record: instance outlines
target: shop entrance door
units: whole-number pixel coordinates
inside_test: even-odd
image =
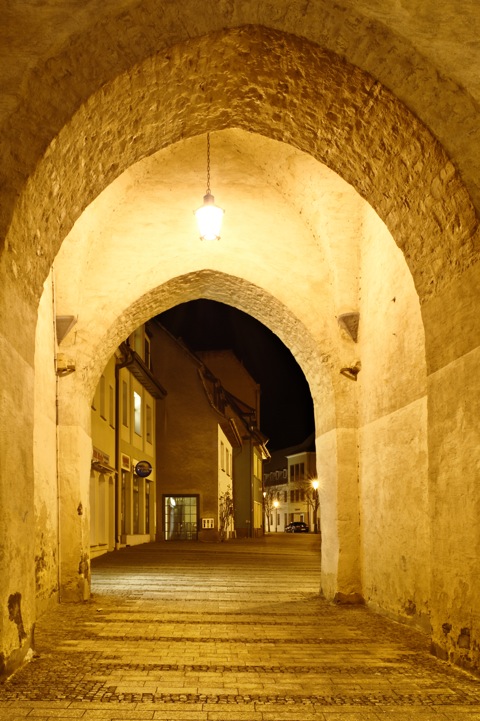
[[[197,540],[198,516],[198,496],[164,496],[164,534],[165,540]]]

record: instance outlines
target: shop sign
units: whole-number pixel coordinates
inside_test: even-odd
[[[135,466],[135,474],[140,477],[144,478],[149,476],[152,471],[152,466],[150,462],[143,460],[137,462]]]

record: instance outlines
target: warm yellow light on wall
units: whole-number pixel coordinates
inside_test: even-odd
[[[210,190],[210,134],[207,132],[207,189],[204,198],[204,204],[195,211],[200,237],[203,240],[216,240],[220,239],[220,234],[224,210],[215,205],[215,200]]]

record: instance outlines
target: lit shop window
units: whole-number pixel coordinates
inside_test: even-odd
[[[138,393],[134,392],[133,397],[134,395],[134,430],[137,435],[142,435],[142,420],[141,416],[142,406],[142,401],[141,397]]]

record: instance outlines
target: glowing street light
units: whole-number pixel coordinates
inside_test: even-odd
[[[220,233],[224,211],[219,207],[215,205],[215,200],[210,190],[210,134],[207,132],[207,187],[203,205],[195,211],[196,218],[201,240],[220,240]]]
[[[279,531],[278,530],[277,526],[278,518],[277,510],[279,506],[279,501],[274,499],[273,504],[275,511],[275,532]]]
[[[318,491],[319,487],[319,483],[318,479],[314,479],[311,483],[314,492],[313,497],[313,503],[314,525],[314,533],[318,534],[318,520],[319,498],[319,493]]]

